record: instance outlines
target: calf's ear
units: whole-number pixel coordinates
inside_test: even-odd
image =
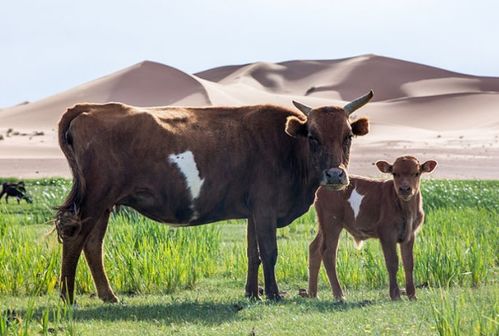
[[[368,133],[369,131],[369,123],[367,118],[360,118],[351,124],[353,134],[358,136],[362,136]]]
[[[421,172],[428,173],[432,172],[436,167],[437,166],[437,162],[434,160],[429,160],[427,161],[421,165]]]
[[[298,137],[302,136],[305,137],[308,135],[307,122],[306,120],[301,120],[296,117],[292,116],[291,116],[287,118],[287,120],[285,128],[285,132],[292,137]]]
[[[378,161],[375,163],[377,167],[381,172],[386,173],[391,173],[392,171],[393,166],[387,162],[382,160],[380,161]]]

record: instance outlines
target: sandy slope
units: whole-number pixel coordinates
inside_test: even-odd
[[[119,101],[135,105],[149,106],[158,105],[233,105],[271,103],[291,106],[291,100],[296,99],[312,106],[341,105],[371,89],[375,91],[375,100],[356,114],[369,116],[372,123],[371,132],[368,136],[356,139],[352,152],[351,171],[358,174],[378,175],[371,163],[378,159],[392,160],[398,155],[409,153],[424,159],[437,158],[441,166],[433,176],[455,178],[499,178],[499,78],[464,75],[428,66],[374,55],[364,55],[347,59],[272,63],[259,62],[251,64],[220,67],[190,75],[168,66],[146,61],[41,100],[0,110],[0,133],[4,138],[0,143],[0,176],[30,177],[59,175],[68,176],[68,171],[56,142],[56,123],[66,108],[80,102],[98,102]],[[7,135],[8,128],[14,129]]]

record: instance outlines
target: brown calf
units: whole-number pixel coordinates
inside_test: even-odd
[[[420,188],[420,179],[421,173],[428,173],[434,170],[438,162],[431,160],[420,165],[417,159],[411,156],[404,156],[398,158],[393,165],[385,161],[379,161],[375,164],[381,172],[393,174],[393,180],[377,181],[361,177],[352,177],[349,187],[341,191],[334,191],[322,186],[317,192],[315,204],[319,225],[318,234],[309,247],[309,278],[308,297],[316,297],[318,276],[322,260],[325,266],[334,297],[339,300],[343,300],[343,293],[336,274],[336,255],[339,237],[343,228],[347,230],[353,237],[357,246],[361,245],[362,241],[371,238],[379,238],[381,243],[389,275],[390,295],[392,300],[400,299],[400,293],[396,280],[396,275],[398,268],[398,258],[396,250],[396,243],[400,245],[406,281],[406,293],[410,299],[415,299],[415,287],[413,281],[413,246],[416,233],[423,222],[424,218]]]

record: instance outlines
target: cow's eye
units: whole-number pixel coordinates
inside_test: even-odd
[[[414,177],[417,177],[421,174],[418,172],[413,174]]]
[[[398,173],[394,173],[392,174],[394,177],[398,177],[400,175]]]
[[[316,145],[318,145],[320,143],[317,137],[314,136],[310,134],[309,133],[308,138],[311,144]]]

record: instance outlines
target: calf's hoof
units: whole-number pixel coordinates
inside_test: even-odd
[[[298,296],[299,296],[303,298],[312,298],[311,294],[310,296],[306,289],[300,288],[298,292]]]
[[[334,296],[336,302],[339,303],[345,303],[346,301],[345,297],[342,295],[338,296]]]

